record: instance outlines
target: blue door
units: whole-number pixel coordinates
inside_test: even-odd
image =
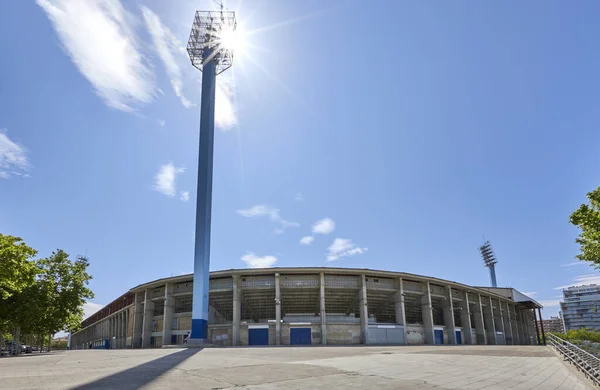
[[[311,332],[311,328],[290,328],[290,345],[312,345]]]
[[[443,344],[443,330],[434,330],[435,342],[435,344]]]
[[[249,329],[248,332],[249,336],[248,345],[267,345],[269,344],[268,339],[268,328],[262,328],[260,329]]]
[[[457,330],[456,333],[456,343],[458,344],[462,344],[461,331]]]

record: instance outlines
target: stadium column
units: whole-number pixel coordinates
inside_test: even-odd
[[[480,294],[476,294],[476,298],[474,316],[475,325],[476,333],[476,344],[481,345],[487,345],[487,340],[483,316],[483,312],[482,299]]]
[[[151,348],[152,327],[154,304],[151,300],[151,291],[147,288],[145,292],[144,307],[143,319],[142,340],[142,348]]]
[[[452,296],[452,291],[450,286],[446,286],[445,303],[443,308],[443,312],[444,322],[446,327],[448,340],[448,344],[457,344],[456,337],[456,327],[454,317],[454,310]]]
[[[127,346],[127,327],[128,315],[129,309],[124,309],[122,313],[122,333],[123,337],[122,348],[126,348]]]
[[[519,309],[515,306],[515,316],[514,320],[516,324],[516,327],[519,340],[519,345],[523,345],[524,344],[526,339],[524,331],[522,322],[521,313]]]
[[[275,336],[276,345],[281,345],[281,304],[280,281],[280,274],[276,272],[275,277],[275,297],[276,313]]]
[[[494,316],[494,319],[495,329],[497,332],[501,332],[503,336],[504,342],[503,344],[506,345],[506,332],[504,326],[504,321],[501,306],[501,301],[502,300],[498,299],[498,304],[496,308],[496,311],[497,309],[499,315],[500,321],[496,321],[496,316]],[[491,298],[490,297],[490,301],[492,305],[492,310],[494,310],[493,307],[493,302]]]
[[[533,317],[533,313],[534,313],[531,309],[527,309],[526,311],[527,315],[527,325],[530,336],[530,345],[537,345],[537,340],[535,335],[536,327],[534,326]]]
[[[124,324],[124,315],[125,311],[121,310],[119,314],[119,320],[118,324],[119,328],[120,340],[119,348],[123,348],[125,347],[125,343]]]
[[[164,304],[163,324],[162,345],[170,345],[172,344],[171,340],[173,324],[174,308],[174,304],[173,289],[174,287],[173,283],[166,283],[165,287]]]
[[[320,274],[320,309],[321,331],[321,340],[323,345],[327,344],[326,316],[325,293],[325,276],[322,271]]]
[[[135,294],[134,311],[133,327],[132,340],[132,348],[141,348],[142,346],[141,342],[142,338],[143,326],[143,317],[144,309],[143,305],[144,299],[144,292],[138,292]]]
[[[503,303],[505,308],[503,312],[502,309],[502,301],[499,301],[504,326],[505,338],[505,343],[508,345],[513,345],[514,343],[513,335],[511,325],[509,307],[507,302]]]
[[[535,344],[535,341],[533,333],[533,327],[531,321],[529,309],[524,309],[523,312],[524,326],[525,332],[527,335],[527,339],[526,344],[529,345]]]
[[[369,344],[368,329],[368,310],[367,293],[366,278],[365,274],[361,274],[361,283],[359,293],[359,308],[360,312],[361,334],[362,344]]]
[[[117,337],[116,332],[116,316],[114,313],[110,318],[109,322],[110,328],[110,348],[112,349],[116,348]]]
[[[430,286],[429,282],[422,282],[423,294],[421,300],[422,314],[424,325],[424,340],[425,344],[435,344],[434,328],[432,304],[430,292]]]
[[[403,281],[401,277],[398,280],[398,290],[395,294],[395,312],[396,324],[402,325],[403,333],[403,338],[405,345],[407,342],[406,325],[405,306],[403,285]]]
[[[523,345],[527,345],[531,343],[530,336],[529,332],[528,332],[526,320],[525,315],[525,310],[521,309],[518,314],[519,314],[520,323],[521,327],[521,334],[523,335],[523,339],[522,343]]]
[[[492,304],[491,297],[486,297],[486,306],[483,307],[483,311],[484,321],[485,326],[487,335],[487,345],[496,345],[497,343],[495,326],[494,322]]]
[[[465,290],[462,294],[463,294],[464,298],[460,303],[460,315],[462,330],[462,337],[464,341],[464,344],[470,345],[475,344],[472,335],[472,328],[470,310],[469,299],[468,294]]]
[[[511,327],[513,340],[513,344],[516,345],[520,345],[521,341],[521,337],[518,325],[515,307],[512,305],[508,304],[508,307],[510,315]]]
[[[232,275],[233,281],[233,308],[232,341],[233,346],[239,345],[240,337],[241,308],[240,296],[239,285],[239,275]]]

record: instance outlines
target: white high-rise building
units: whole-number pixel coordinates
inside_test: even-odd
[[[600,330],[600,286],[593,284],[592,285],[576,286],[563,290],[563,300],[560,304],[563,317],[565,331],[584,328],[591,329]]]

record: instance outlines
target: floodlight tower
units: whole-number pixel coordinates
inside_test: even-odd
[[[225,46],[223,37],[230,37],[236,28],[235,11],[224,11],[222,3],[219,11],[196,11],[191,33],[188,41],[187,50],[193,66],[202,71],[202,82],[197,195],[194,264],[193,300],[192,315],[192,328],[187,344],[205,344],[208,338],[209,284],[211,220],[214,129],[216,76],[232,66],[233,54],[230,47]]]
[[[484,266],[489,268],[490,276],[492,287],[497,287],[496,277],[495,270],[495,264],[498,263],[491,245],[490,241],[485,241],[483,245],[479,249],[484,262]]]

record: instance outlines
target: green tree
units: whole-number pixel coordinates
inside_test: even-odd
[[[74,331],[78,328],[83,316],[83,306],[85,301],[94,297],[93,292],[87,287],[92,277],[87,271],[89,263],[86,257],[78,257],[74,262],[70,260],[67,253],[59,249],[49,257],[38,261],[40,272],[36,285],[32,290],[31,298],[37,303],[33,304],[38,307],[36,326],[32,331],[43,332],[43,334],[53,334],[61,330]]]
[[[574,212],[570,215],[570,223],[580,228],[581,232],[575,241],[580,245],[580,253],[576,256],[579,260],[593,263],[596,268],[600,268],[600,187],[586,195],[590,204],[583,204]]]
[[[25,244],[21,238],[7,235],[0,234],[0,304],[2,304],[2,300],[8,298],[12,295],[21,291],[35,282],[35,277],[37,269],[35,262],[32,259],[38,252]]]

